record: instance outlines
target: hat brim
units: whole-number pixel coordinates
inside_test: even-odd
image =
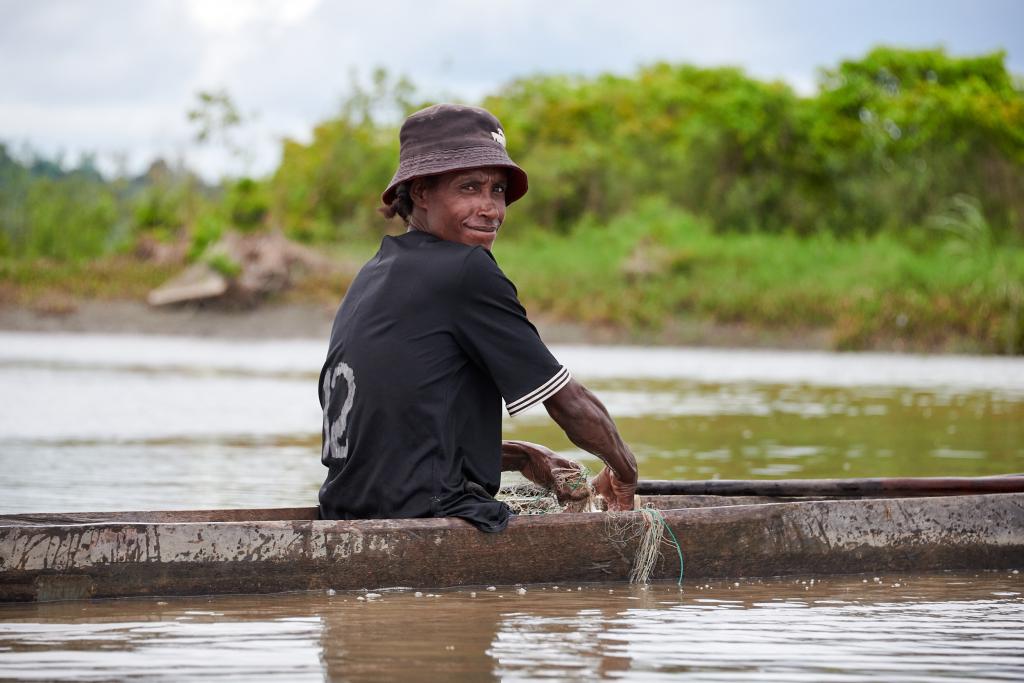
[[[421,177],[485,167],[499,167],[508,170],[508,186],[506,190],[506,205],[511,204],[525,195],[528,190],[528,177],[525,171],[513,162],[504,151],[488,146],[448,150],[422,155],[401,161],[397,170],[382,196],[383,203],[388,206],[394,201],[396,188],[403,183]]]

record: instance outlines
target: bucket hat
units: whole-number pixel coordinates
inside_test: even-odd
[[[508,186],[506,190],[506,204],[510,204],[523,196],[528,190],[528,175],[511,160],[506,150],[505,134],[498,119],[485,109],[469,106],[450,104],[438,104],[416,112],[407,118],[401,127],[399,165],[382,197],[384,204],[389,205],[395,200],[397,186],[418,177],[440,174],[451,171],[487,167],[501,167],[508,170]]]

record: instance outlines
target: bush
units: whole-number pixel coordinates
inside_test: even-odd
[[[269,199],[265,185],[247,177],[231,182],[225,201],[226,208],[232,224],[243,232],[250,232],[262,227],[269,212]]]
[[[216,213],[209,212],[201,216],[197,221],[192,232],[190,245],[187,257],[189,261],[194,261],[200,258],[206,251],[210,247],[218,242],[225,232],[225,226],[223,221]]]
[[[110,191],[100,185],[75,178],[56,180],[40,178],[31,181],[23,207],[25,231],[12,237],[12,249],[17,256],[31,258],[43,257],[58,260],[83,260],[95,257],[112,250],[115,246],[113,238],[118,218],[116,202]]]
[[[969,350],[1013,354],[1024,353],[1024,248],[994,246],[989,238],[979,237],[977,225],[930,250],[916,250],[889,233],[843,239],[826,232],[810,236],[720,233],[707,222],[669,205],[663,197],[645,199],[605,225],[584,220],[560,236],[524,228],[525,237],[511,240],[502,236],[495,249],[496,259],[517,285],[528,308],[573,321],[614,326],[632,330],[660,330],[680,319],[692,318],[794,331],[815,327],[831,329],[837,348],[871,348],[880,340],[902,340],[905,348],[933,349],[955,340],[970,341]]]
[[[171,238],[184,225],[184,218],[180,199],[172,189],[161,186],[153,186],[145,189],[134,200],[133,212],[134,226],[137,231],[150,233],[164,240]]]
[[[46,258],[58,260],[83,260],[103,254],[116,246],[121,232],[116,197],[96,172],[89,157],[84,157],[76,168],[66,172],[57,162],[36,157],[27,162],[21,162],[10,155],[4,145],[0,144],[0,253],[18,258]]]
[[[218,273],[229,279],[237,276],[241,273],[242,267],[232,257],[224,253],[212,253],[203,258],[205,263]]]
[[[342,104],[340,115],[315,127],[312,142],[308,145],[289,140],[284,141],[281,164],[270,181],[271,204],[275,222],[281,225],[289,236],[305,241],[334,240],[379,235],[391,226],[377,212],[380,196],[394,172],[398,155],[398,128],[389,123],[379,123],[383,112],[404,115],[420,107],[410,102],[411,85],[401,79],[392,82],[384,71],[375,72],[372,90],[366,91],[353,82],[353,92]]]
[[[504,122],[511,155],[531,174],[531,189],[514,211],[534,229],[562,234],[587,217],[604,223],[648,196],[662,196],[672,205],[708,219],[717,231],[818,233],[824,231],[843,236],[908,231],[928,222],[957,196],[971,196],[1000,241],[1024,237],[1024,93],[1006,70],[1004,53],[962,58],[941,51],[877,48],[861,59],[822,72],[818,94],[800,98],[785,84],[760,82],[735,69],[654,64],[627,76],[570,77],[559,75],[535,76],[514,81],[482,102]],[[286,141],[282,163],[271,183],[275,217],[294,234],[308,239],[341,238],[353,225],[370,234],[388,227],[373,213],[397,159],[397,128],[373,118],[367,105],[354,114],[350,106],[340,116],[317,127],[309,145]]]

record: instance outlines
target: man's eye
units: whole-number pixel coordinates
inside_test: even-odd
[[[462,186],[462,189],[469,191],[475,191],[477,188],[477,183],[467,183]]]
[[[496,185],[493,187],[493,191],[497,193],[501,193],[502,194],[506,192],[506,187],[503,185]]]

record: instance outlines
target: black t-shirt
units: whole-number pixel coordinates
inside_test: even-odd
[[[510,509],[493,498],[500,484],[501,399],[512,416],[553,395],[570,381],[569,372],[555,360],[526,316],[513,284],[506,278],[488,250],[439,239],[423,232],[411,231],[398,237],[385,237],[377,254],[358,273],[343,301],[334,322],[328,355],[320,376],[320,401],[324,411],[322,461],[329,471],[319,495],[321,517],[328,519],[391,518],[455,516],[465,518],[484,531],[501,531],[507,524]]]

